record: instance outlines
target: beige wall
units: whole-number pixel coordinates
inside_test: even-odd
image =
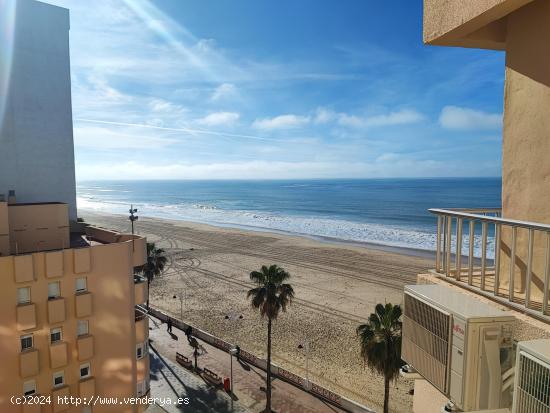
[[[70,246],[70,235],[68,215],[68,205],[61,203],[49,203],[47,204],[16,204],[8,206],[10,247],[13,254],[67,248]]]
[[[550,14],[550,2],[543,0],[537,0],[511,14],[508,18],[506,53],[506,72],[504,114],[502,177],[502,198],[503,216],[507,218],[550,224]],[[546,236],[539,233],[535,236],[533,268],[531,289],[533,298],[540,298],[543,291],[546,243]],[[518,231],[515,276],[515,289],[520,292],[525,290],[527,259],[527,230]],[[508,282],[508,274],[510,250],[510,233],[503,237],[503,258],[502,265],[504,280]]]
[[[6,255],[10,255],[9,236],[9,224],[8,211],[8,207],[6,202],[0,202],[0,256]]]
[[[9,396],[22,394],[23,382],[27,380],[20,377],[20,335],[32,332],[34,336],[34,345],[39,355],[39,374],[35,377],[38,394],[52,393],[52,373],[63,369],[70,394],[79,396],[79,366],[85,361],[79,360],[76,336],[77,323],[75,281],[79,277],[86,277],[88,291],[91,297],[92,307],[91,315],[80,318],[89,320],[89,332],[93,339],[93,357],[89,360],[95,382],[95,394],[108,397],[135,397],[137,373],[143,378],[148,372],[148,360],[136,362],[136,331],[134,319],[134,286],[133,275],[134,257],[132,241],[125,242],[101,245],[78,249],[66,249],[62,251],[62,273],[55,272],[49,279],[46,255],[55,253],[32,253],[32,276],[23,277],[31,281],[15,282],[15,260],[25,256],[12,256],[0,257],[0,273],[3,283],[0,295],[2,306],[0,313],[0,364],[2,371],[0,375],[0,411],[8,413],[22,411],[19,407],[11,406]],[[35,304],[37,327],[26,331],[19,331],[16,323],[17,287],[31,286],[31,301]],[[67,347],[67,366],[51,369],[49,336],[50,328],[60,326],[63,330],[63,339]],[[48,282],[60,281],[66,317],[63,322],[49,323],[52,301],[47,301]],[[94,407],[94,412],[137,412],[137,407],[98,407]],[[134,246],[144,257],[145,239],[138,239]],[[89,383],[82,383],[82,392],[91,387]],[[71,408],[70,412],[80,412],[80,408]],[[60,355],[52,354],[59,360]],[[89,253],[89,266],[86,261]]]
[[[533,0],[424,0],[424,15],[423,34],[425,42],[438,45],[500,49],[504,48],[506,32],[506,22],[499,21],[510,13]]]

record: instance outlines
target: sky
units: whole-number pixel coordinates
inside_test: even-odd
[[[77,180],[118,179],[275,179],[488,176],[500,176],[504,57],[502,52],[428,46],[422,44],[422,1],[326,0],[233,0],[157,0],[48,0],[71,10],[70,46],[75,151]]]

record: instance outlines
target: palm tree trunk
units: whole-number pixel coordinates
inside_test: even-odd
[[[390,381],[388,377],[385,377],[384,380],[384,413],[389,413],[389,397],[390,385]]]
[[[271,324],[272,322],[270,318],[268,318],[268,333],[267,356],[267,375],[266,398],[266,413],[271,413]]]
[[[150,312],[149,302],[150,292],[150,279],[151,278],[147,277],[147,312]]]

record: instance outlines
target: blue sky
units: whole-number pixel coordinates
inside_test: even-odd
[[[501,131],[504,55],[500,52],[423,46],[421,0],[368,1],[304,0],[259,1],[255,0],[164,0],[160,1],[98,0],[93,2],[70,0],[50,0],[71,10],[71,46],[74,130],[77,179],[175,179],[495,176],[500,174]]]

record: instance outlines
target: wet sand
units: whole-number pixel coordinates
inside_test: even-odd
[[[309,367],[310,379],[336,392],[379,411],[383,400],[383,379],[365,368],[359,356],[359,347],[355,327],[364,322],[379,302],[402,303],[403,285],[415,283],[416,275],[433,267],[433,260],[413,251],[396,252],[378,247],[373,248],[351,244],[322,242],[318,240],[280,234],[210,226],[203,224],[140,217],[136,225],[136,231],[166,250],[169,261],[165,273],[154,281],[151,288],[151,304],[178,317],[225,340],[239,344],[244,349],[265,358],[266,324],[250,306],[245,293],[253,286],[247,274],[263,265],[277,264],[292,274],[290,282],[295,288],[296,298],[287,312],[280,315],[273,328],[273,362],[305,377],[305,353],[297,346],[306,339],[310,342]],[[400,379],[391,387],[390,406],[392,412],[407,412],[412,410],[411,382]],[[113,229],[129,231],[128,217],[81,210],[80,214],[87,222]],[[181,302],[174,295],[184,297]]]

